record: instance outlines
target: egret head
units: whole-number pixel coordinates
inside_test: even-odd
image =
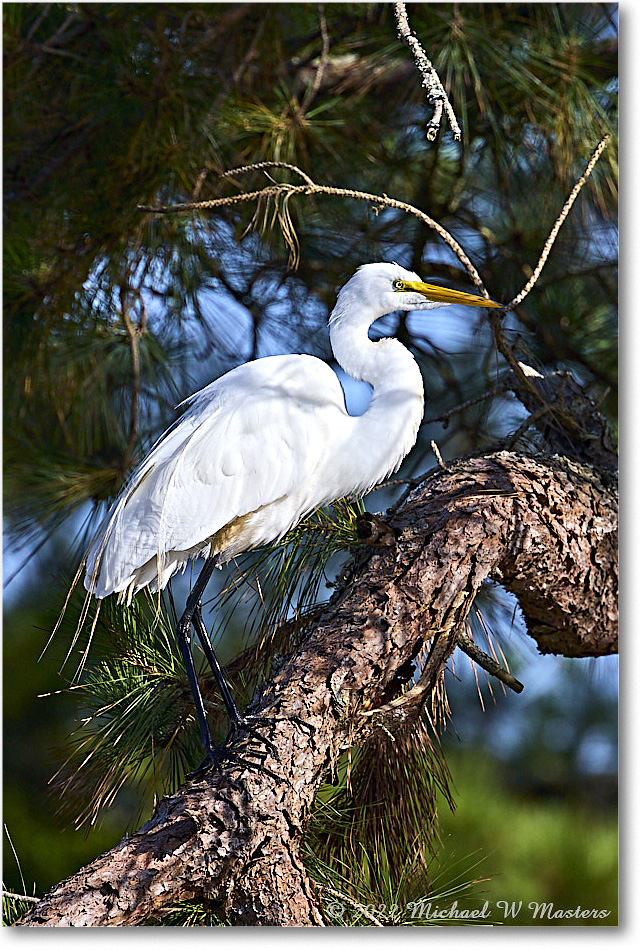
[[[409,271],[395,263],[372,263],[361,266],[340,293],[339,300],[346,305],[355,302],[382,315],[399,310],[425,310],[453,304],[480,307],[499,307],[502,306],[484,297],[424,282],[417,274]]]

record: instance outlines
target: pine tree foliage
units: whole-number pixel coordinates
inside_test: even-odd
[[[16,864],[21,885],[21,893],[16,893],[3,886],[2,895],[2,926],[10,926],[30,909],[37,900],[34,886],[32,895],[27,893],[28,889],[26,885],[21,866],[16,850],[6,825],[4,825],[4,834],[14,860]]]
[[[605,131],[614,137],[563,228],[542,278],[505,327],[517,356],[542,369],[571,368],[613,421],[617,407],[616,6],[606,4],[409,4],[410,20],[447,90],[463,133],[459,143],[443,128],[436,142],[426,142],[426,99],[408,50],[398,42],[391,4],[5,4],[4,243],[5,514],[12,539],[27,547],[73,517],[84,516],[81,548],[110,499],[191,390],[240,362],[274,352],[303,351],[331,359],[324,325],[338,287],[360,263],[391,258],[423,274],[466,288],[468,276],[436,235],[400,211],[315,195],[290,201],[287,209],[298,247],[298,267],[288,270],[288,248],[275,219],[249,204],[186,215],[143,214],[138,207],[218,197],[265,184],[265,173],[222,178],[227,170],[264,161],[292,163],[323,184],[385,194],[411,203],[446,227],[466,249],[494,299],[509,301],[527,280],[570,188]],[[90,824],[120,795],[135,796],[134,813],[150,797],[174,788],[200,757],[189,691],[172,642],[173,603],[140,598],[131,610],[105,604],[85,676],[76,690],[83,720],[56,780],[74,820]],[[436,879],[428,870],[436,829],[424,826],[437,788],[447,793],[448,779],[432,726],[423,719],[413,736],[379,737],[341,762],[339,781],[323,790],[308,841],[315,878],[359,904],[411,901],[413,893],[435,893]],[[240,698],[250,699],[264,676],[291,650],[355,541],[357,508],[347,504],[307,520],[277,546],[231,567],[216,600],[217,633],[238,623],[246,630],[242,654],[227,666]],[[445,458],[491,446],[517,427],[524,412],[504,389],[504,369],[486,325],[425,323],[392,315],[375,328],[410,344],[424,373],[428,417],[402,475],[429,468],[430,439],[436,438]],[[221,711],[214,684],[202,670],[204,698],[214,722]],[[176,922],[202,923],[199,909],[182,908]],[[408,859],[408,838],[416,842],[416,855]],[[73,609],[66,630],[73,638]]]
[[[520,288],[586,155],[607,129],[614,131],[616,86],[612,8],[590,5],[418,5],[410,8],[413,24],[445,82],[464,133],[461,145],[447,133],[432,147],[421,132],[426,109],[412,63],[396,40],[391,8],[386,5],[189,5],[11,4],[5,10],[5,376],[7,499],[16,533],[60,516],[60,512],[113,495],[170,408],[188,389],[185,348],[212,355],[217,371],[276,346],[305,346],[327,354],[327,343],[310,339],[342,278],[358,263],[391,253],[411,267],[461,281],[459,267],[417,223],[400,214],[310,201],[295,209],[301,263],[296,275],[285,275],[279,237],[262,245],[244,232],[254,212],[248,208],[195,218],[142,216],[136,205],[215,195],[232,186],[217,177],[224,169],[263,160],[292,161],[328,184],[386,193],[415,204],[462,238],[495,298],[507,299]],[[615,152],[612,147],[586,189],[550,263],[539,300],[525,303],[517,315],[525,343],[545,365],[564,357],[595,387],[614,387]],[[457,399],[472,386],[449,359],[437,366],[427,353],[426,371]],[[462,359],[481,358],[488,341],[480,341]],[[234,319],[219,319],[213,309],[234,307]],[[323,57],[322,20],[329,40]]]
[[[80,713],[80,721],[69,742],[69,756],[53,778],[63,817],[73,819],[77,827],[95,823],[103,810],[110,807],[123,787],[138,797],[138,806],[132,819],[139,819],[142,809],[151,795],[167,793],[178,786],[199,755],[198,735],[194,729],[191,695],[175,646],[172,624],[177,619],[171,607],[159,613],[151,599],[139,598],[129,610],[108,601],[101,612],[93,645],[94,662],[82,682],[73,690]]]
[[[71,665],[84,667],[87,655],[91,657],[87,674],[71,689],[81,712],[70,742],[69,755],[52,780],[61,803],[61,814],[79,827],[94,824],[114,802],[124,786],[137,804],[130,822],[135,826],[150,798],[173,792],[202,758],[191,693],[173,634],[179,613],[170,587],[160,600],[153,594],[140,595],[129,608],[109,598],[102,604],[95,627],[87,618],[68,659]],[[358,548],[357,521],[363,505],[342,500],[302,521],[277,544],[235,560],[213,602],[209,606],[215,620],[212,635],[216,640],[242,625],[244,649],[226,668],[242,705],[248,702],[272,670],[300,641],[310,620],[316,615],[325,588],[332,583],[343,552]],[[221,742],[225,736],[226,715],[211,670],[202,662],[199,676],[208,715]],[[84,616],[84,598],[77,595],[69,609],[74,618]]]

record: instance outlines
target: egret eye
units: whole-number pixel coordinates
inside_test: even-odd
[[[393,281],[393,290],[398,291],[402,291],[404,288],[404,283],[402,280],[398,279]]]

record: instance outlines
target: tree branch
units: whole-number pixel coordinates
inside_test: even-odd
[[[513,309],[520,304],[534,286],[539,277],[559,232],[577,197],[589,178],[595,166],[611,137],[610,133],[606,133],[598,144],[582,175],[576,183],[556,220],[543,248],[538,262],[530,278],[524,287],[507,306],[507,310]]]
[[[186,785],[160,803],[151,818],[138,832],[58,886],[19,922],[25,926],[92,926],[140,924],[159,919],[181,900],[200,901],[224,918],[243,925],[322,926],[319,900],[301,862],[299,850],[316,791],[344,749],[359,743],[380,728],[390,733],[414,720],[438,687],[476,594],[485,579],[492,576],[517,595],[529,629],[542,651],[574,656],[602,656],[617,650],[617,497],[591,468],[559,457],[542,460],[503,453],[452,464],[446,471],[439,470],[414,489],[396,517],[397,546],[373,550],[347,589],[338,590],[299,647],[251,704],[250,712],[272,720],[265,730],[271,746],[260,749],[252,738],[239,741],[233,750],[247,761],[260,754],[264,767],[279,777],[276,781],[260,770],[233,765]],[[410,689],[398,693],[404,665],[415,661],[424,644],[430,649],[420,674]]]
[[[439,77],[435,69],[409,25],[405,3],[397,1],[394,5],[394,10],[399,39],[407,45],[411,51],[418,70],[422,78],[422,85],[427,91],[427,97],[430,104],[434,106],[434,113],[428,124],[426,133],[427,139],[431,142],[435,140],[439,131],[443,109],[445,108],[453,135],[458,142],[461,138],[461,132],[454,111]]]
[[[264,202],[273,201],[277,217],[281,225],[284,238],[291,252],[291,258],[297,256],[293,247],[294,234],[286,203],[294,196],[321,194],[365,201],[377,208],[390,207],[415,216],[431,229],[435,230],[456,255],[467,271],[472,281],[483,296],[489,297],[479,274],[461,246],[445,227],[411,204],[383,195],[378,195],[357,190],[317,184],[298,168],[287,163],[268,161],[229,170],[221,177],[225,178],[243,173],[271,168],[286,168],[300,175],[306,181],[302,186],[289,183],[274,183],[259,189],[225,197],[167,205],[137,205],[139,211],[158,214],[170,214],[198,210],[203,211],[232,206],[246,202]]]
[[[322,194],[366,201],[377,207],[391,207],[415,216],[428,227],[437,232],[458,258],[482,296],[489,296],[478,272],[461,246],[447,229],[413,205],[387,196],[318,184],[296,166],[281,161],[266,161],[230,170],[224,173],[221,178],[236,176],[252,171],[280,168],[292,171],[305,181],[302,185],[275,182],[263,188],[226,197],[158,206],[139,205],[138,210],[151,213],[163,214],[228,207],[245,202],[257,201],[257,215],[260,204],[264,203],[264,220],[267,220],[268,202],[273,201],[272,223],[278,219],[285,243],[290,251],[290,262],[293,267],[298,259],[298,240],[288,209],[288,202],[296,195]],[[492,310],[490,321],[498,348],[520,378],[520,370],[510,348],[504,338],[501,326],[501,316],[522,302],[538,280],[561,227],[610,139],[608,132],[598,144],[583,174],[577,181],[552,228],[534,272],[520,293],[501,311]],[[526,377],[521,380],[528,387]]]

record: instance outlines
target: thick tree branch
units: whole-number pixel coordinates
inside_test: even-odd
[[[560,457],[540,461],[505,452],[452,465],[414,488],[396,519],[398,545],[373,551],[363,569],[335,597],[301,645],[252,704],[252,711],[272,720],[265,730],[273,747],[260,749],[250,740],[242,740],[234,750],[247,759],[260,751],[264,767],[279,777],[234,765],[186,785],[159,804],[153,816],[137,833],[52,890],[20,923],[29,926],[92,926],[141,924],[161,917],[181,900],[199,900],[239,925],[322,926],[318,900],[300,859],[299,848],[318,786],[328,774],[341,751],[380,728],[390,730],[416,716],[437,685],[477,592],[488,576],[496,578],[517,595],[530,631],[543,651],[574,656],[600,656],[616,651],[617,586],[616,497],[595,470]],[[425,643],[431,644],[428,659],[412,688],[400,693],[403,666],[414,660]]]

